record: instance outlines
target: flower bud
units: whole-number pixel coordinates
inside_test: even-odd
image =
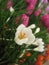
[[[46,28],[49,28],[49,14],[43,14],[45,15],[41,16],[41,20],[43,24]]]
[[[22,23],[23,24],[26,26],[28,26],[29,18],[26,14],[23,14],[21,15]]]
[[[41,9],[39,9],[34,12],[34,16],[39,16],[41,12]]]

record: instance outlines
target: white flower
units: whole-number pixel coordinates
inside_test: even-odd
[[[26,27],[22,24],[20,25],[19,25],[16,31],[14,41],[19,45],[25,44],[29,44],[29,45],[33,43],[35,39],[35,38],[34,34],[33,34],[31,29]]]
[[[43,38],[36,38],[36,42],[35,40],[34,45],[37,45],[39,47],[32,49],[35,51],[43,52],[44,50],[44,43],[42,39]]]
[[[34,41],[33,45],[39,45],[37,46],[44,45],[44,43],[42,39],[43,38],[36,38],[35,43]]]
[[[38,33],[40,30],[40,28],[37,28],[34,34]]]
[[[37,26],[34,24],[31,25],[27,28],[33,29]]]
[[[14,11],[13,7],[10,7],[10,12],[13,13]]]
[[[40,46],[38,47],[33,49],[34,51],[43,52],[44,50],[44,46]]]

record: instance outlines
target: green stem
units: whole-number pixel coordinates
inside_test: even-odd
[[[22,54],[20,54],[19,58],[23,57],[24,53],[25,55],[26,49],[29,45],[26,45],[25,49],[23,50]]]

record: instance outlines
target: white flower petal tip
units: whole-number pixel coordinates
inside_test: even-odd
[[[44,52],[44,48],[41,48],[38,47],[33,49],[35,51],[41,52]]]
[[[33,45],[38,46],[37,42],[36,41],[32,43]]]
[[[41,43],[44,45],[44,42]]]
[[[33,29],[37,26],[34,24],[31,25],[27,28]]]
[[[39,37],[39,41],[42,41],[44,39],[40,38]]]
[[[13,13],[14,11],[14,10],[11,6],[10,8],[10,12]]]
[[[38,33],[39,31],[40,33],[40,28],[37,28],[34,34]]]
[[[38,40],[37,38],[38,45],[43,45],[44,43],[42,39],[43,38],[39,38]]]
[[[32,43],[33,45],[42,46],[44,45],[44,43],[42,39],[43,38],[36,38],[36,40]]]
[[[16,30],[24,29],[26,27],[22,24],[18,26]]]

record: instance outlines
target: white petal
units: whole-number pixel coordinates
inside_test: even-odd
[[[27,28],[33,29],[37,26],[34,24],[31,25]]]
[[[41,43],[44,45],[44,42]]]
[[[13,13],[14,11],[14,10],[11,6],[10,8],[10,12]]]
[[[32,34],[32,30],[28,28],[24,28],[23,31],[26,32],[27,36],[29,34]]]
[[[28,39],[28,42],[25,44],[30,44],[34,42],[35,38],[34,34],[32,34],[32,30],[28,28],[25,28],[23,31],[25,32]]]
[[[35,41],[35,37],[32,33],[32,35],[28,35],[29,37],[27,44],[31,44]]]
[[[38,45],[37,41],[36,41],[31,44],[36,45],[38,46]]]
[[[37,39],[40,43],[42,40],[42,38],[36,38],[36,41]]]
[[[15,37],[14,41],[19,45],[21,45],[27,42],[28,40],[28,38],[23,39],[21,40]]]
[[[43,43],[42,38],[36,38],[35,42],[34,43],[39,46],[40,45],[44,45],[44,41]]]
[[[44,48],[44,46],[42,45],[37,46],[40,48]]]
[[[25,28],[27,28],[22,24],[18,26],[17,31],[20,31],[24,29]]]
[[[37,28],[34,34],[38,33],[40,30],[40,28]]]
[[[42,44],[42,39],[40,38],[36,38],[34,42],[31,44],[36,45],[37,45],[37,46],[41,44]]]
[[[44,42],[42,42],[38,43],[39,46],[43,46],[44,44]]]
[[[38,47],[33,49],[34,51],[43,52],[44,50],[44,48],[40,48]]]
[[[25,28],[25,27],[22,23],[21,25],[19,25],[17,29],[15,30],[17,30],[15,34],[16,37],[17,35],[17,38],[21,31],[22,32]]]

